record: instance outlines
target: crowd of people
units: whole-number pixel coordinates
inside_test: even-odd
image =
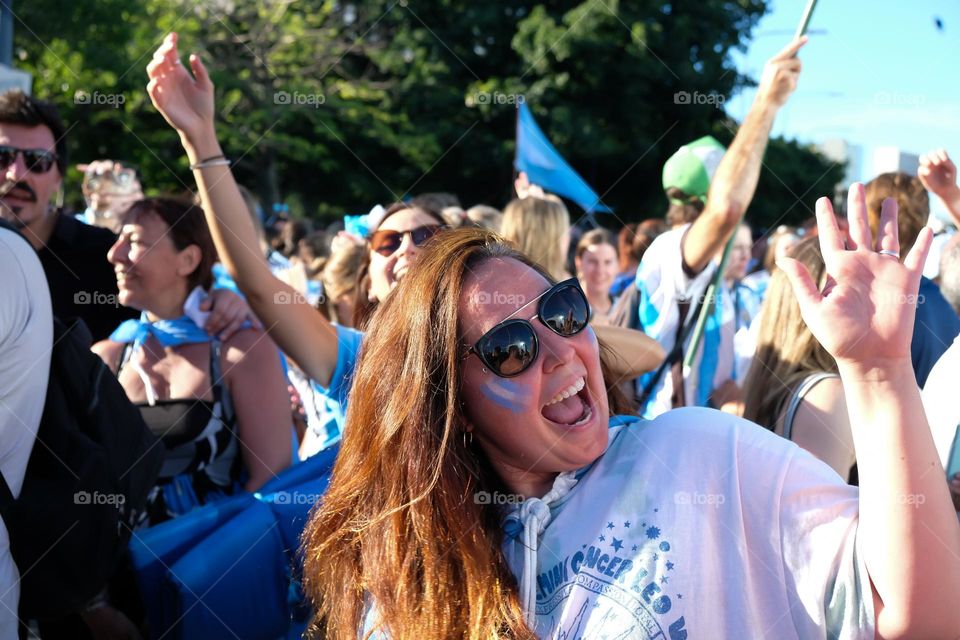
[[[52,378],[53,318],[82,318],[93,350],[135,408],[164,455],[127,537],[181,521],[240,494],[262,497],[273,480],[332,451],[329,482],[291,554],[276,558],[290,573],[291,594],[310,608],[306,633],[319,637],[523,638],[610,637],[943,638],[960,636],[960,569],[958,405],[950,398],[960,359],[960,241],[935,239],[927,226],[932,192],[960,227],[960,188],[955,167],[944,150],[923,155],[918,175],[884,174],[848,189],[845,218],[834,214],[831,198],[817,200],[815,221],[802,227],[754,228],[747,224],[771,127],[799,83],[801,39],[792,42],[767,63],[753,104],[728,149],[709,136],[680,147],[663,168],[665,209],[621,228],[575,224],[563,200],[517,175],[516,197],[500,210],[484,204],[464,209],[454,193],[425,193],[322,228],[276,208],[269,217],[252,192],[237,183],[217,136],[213,84],[197,55],[184,64],[171,33],[148,65],[148,96],[182,143],[196,182],[196,194],[144,197],[152,189],[122,160],[99,160],[83,166],[87,210],[74,216],[56,203],[67,165],[67,132],[53,105],[13,90],[0,96],[0,261],[6,265],[0,319],[0,466],[12,502],[32,476],[31,453],[44,447],[45,389]],[[33,567],[17,565],[17,538],[5,516],[0,527],[0,637],[163,638],[171,629],[151,627],[145,577],[121,553],[101,587],[80,606],[56,615],[25,616],[18,584]],[[245,637],[243,630],[220,629],[207,637]]]

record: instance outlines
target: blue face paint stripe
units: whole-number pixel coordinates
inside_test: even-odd
[[[523,408],[524,402],[524,396],[522,388],[517,384],[509,381],[500,379],[485,383],[481,385],[481,391],[484,396],[496,404],[514,413],[520,412]]]

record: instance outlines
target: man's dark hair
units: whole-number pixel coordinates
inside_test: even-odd
[[[672,227],[693,222],[703,211],[705,207],[704,201],[697,197],[691,197],[677,187],[670,187],[665,191],[669,202],[669,207],[665,217],[668,225]]]
[[[51,103],[35,99],[18,89],[0,93],[0,124],[9,124],[29,127],[46,126],[51,132],[55,141],[55,149],[57,157],[57,165],[61,175],[65,175],[67,164],[66,130],[56,107]]]

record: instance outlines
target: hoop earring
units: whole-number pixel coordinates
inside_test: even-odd
[[[472,431],[463,430],[463,444],[465,449],[469,448],[467,438],[469,433],[469,445],[472,445],[473,441]]]

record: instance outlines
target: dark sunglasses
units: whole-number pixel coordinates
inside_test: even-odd
[[[386,230],[380,230],[373,233],[370,237],[370,245],[372,250],[386,257],[390,256],[399,249],[405,235],[409,234],[414,245],[419,247],[445,227],[437,224],[417,227],[413,229],[404,231]]]
[[[519,375],[533,364],[539,354],[539,345],[536,333],[530,321],[517,318],[509,318],[496,325],[484,334],[466,354],[474,353],[496,376],[507,378]],[[586,328],[590,318],[590,307],[577,279],[573,278],[554,285],[540,296],[535,319],[561,337],[573,337]]]
[[[41,149],[22,149],[4,145],[0,147],[0,168],[6,168],[16,162],[16,158],[18,153],[22,154],[26,168],[31,172],[40,174],[48,172],[56,163],[57,157],[53,152]]]

